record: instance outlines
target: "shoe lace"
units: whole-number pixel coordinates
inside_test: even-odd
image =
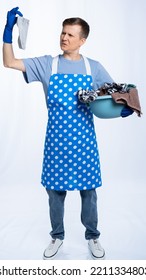
[[[94,239],[93,241],[96,249],[98,250],[102,250],[102,248],[100,244],[97,239]]]
[[[55,245],[55,239],[53,239],[50,243],[48,247],[49,250],[53,249],[54,243]]]

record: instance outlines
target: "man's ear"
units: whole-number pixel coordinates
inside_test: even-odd
[[[86,38],[81,38],[81,42],[80,46],[81,46],[86,42]]]

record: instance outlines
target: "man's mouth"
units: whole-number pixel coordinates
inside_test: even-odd
[[[61,42],[62,47],[63,46],[67,46],[68,45],[64,42]]]

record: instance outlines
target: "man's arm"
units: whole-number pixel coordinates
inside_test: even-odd
[[[19,70],[25,72],[25,67],[23,61],[23,60],[15,58],[12,45],[12,34],[13,28],[17,21],[17,15],[22,16],[23,16],[21,12],[17,10],[20,9],[17,7],[15,8],[14,8],[10,11],[7,14],[7,20],[4,31],[3,36],[3,40],[4,44],[3,45],[3,62],[4,66],[10,68]]]
[[[6,43],[4,43],[3,46],[3,65],[6,67],[22,71],[23,72],[25,72],[25,67],[22,59],[16,59],[14,55],[12,44]]]

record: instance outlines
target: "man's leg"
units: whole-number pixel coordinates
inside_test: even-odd
[[[97,259],[103,259],[105,255],[105,251],[104,250],[101,246],[98,239],[99,239],[100,233],[97,229],[98,223],[97,204],[97,197],[96,190],[94,189],[92,190],[88,190],[80,191],[80,193],[82,201],[81,216],[81,220],[86,229],[85,234],[85,238],[90,241],[88,241],[88,245],[91,252],[92,256],[93,257]]]
[[[100,233],[97,229],[98,222],[97,205],[97,196],[96,191],[95,189],[91,190],[93,189],[89,190],[86,190],[80,191],[81,199],[82,203],[81,210],[81,220],[86,229],[85,234],[85,238],[88,239],[86,240],[99,238],[100,234]]]
[[[52,230],[50,233],[51,237],[54,239],[58,238],[59,239],[63,240],[64,238],[65,231],[64,230],[64,220],[63,222],[64,216],[64,202],[66,195],[66,191],[61,191],[47,190],[46,188],[49,198],[49,206],[50,218],[52,229]]]
[[[47,190],[47,192],[49,196],[49,206],[50,218],[52,229],[52,230],[50,233],[52,239],[49,245],[45,250],[43,256],[44,259],[49,259],[55,256],[63,243],[64,235],[65,235],[64,228],[64,220],[63,222],[64,216],[64,202],[66,195],[66,191],[59,191]]]

